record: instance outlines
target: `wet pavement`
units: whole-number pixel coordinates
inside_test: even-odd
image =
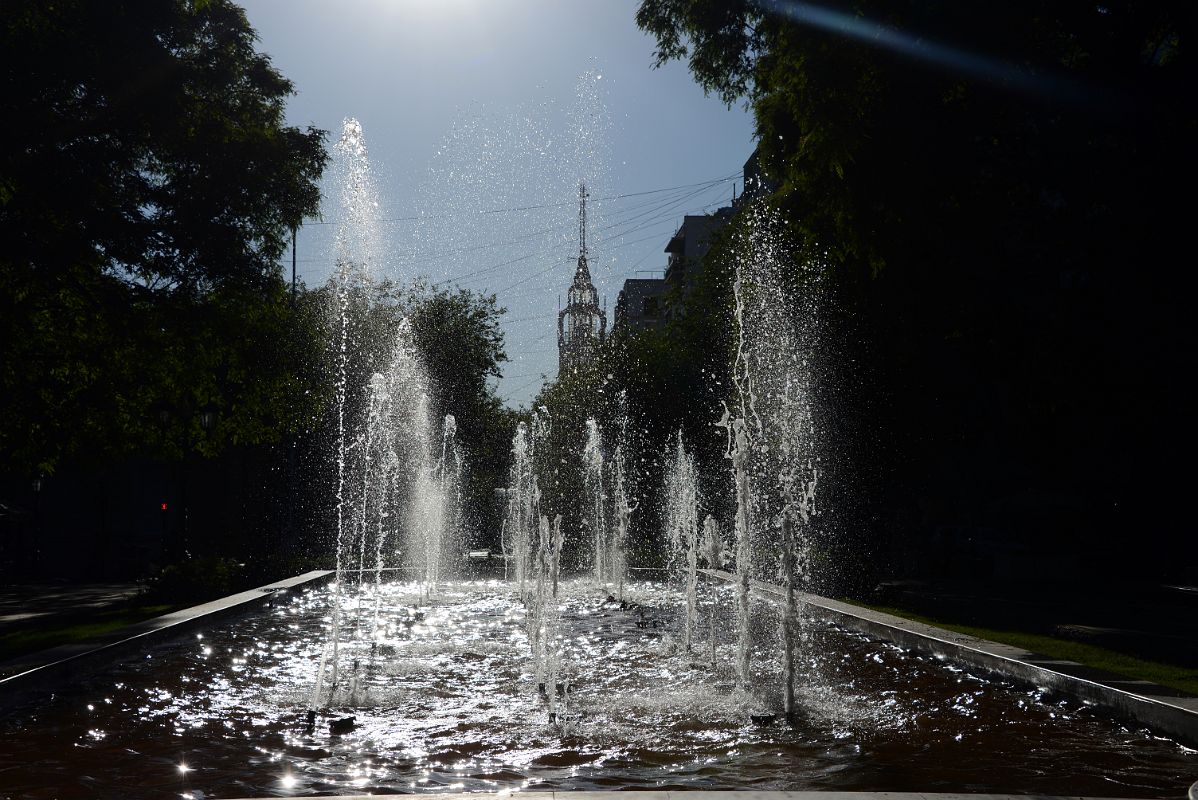
[[[35,622],[49,622],[56,617],[72,617],[121,606],[141,592],[144,587],[135,583],[103,583],[72,584],[60,583],[38,583],[10,584],[0,587],[0,632],[16,625],[27,625]]]

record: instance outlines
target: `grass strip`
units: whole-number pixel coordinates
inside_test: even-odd
[[[176,610],[183,606],[168,604],[129,607],[76,615],[66,618],[50,619],[39,624],[26,626],[0,634],[0,661],[6,660],[53,647],[102,637],[124,627]]]
[[[954,623],[891,606],[875,605],[845,598],[843,602],[983,639],[1022,648],[1040,655],[1056,659],[1068,660],[1130,678],[1147,681],[1198,696],[1198,669],[1146,660],[1087,643],[1071,641],[1042,634],[1011,630],[1002,630]]]

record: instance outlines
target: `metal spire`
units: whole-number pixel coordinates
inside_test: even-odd
[[[586,200],[589,195],[586,188],[585,181],[580,184],[580,212],[579,216],[580,234],[580,258],[585,259],[587,255],[586,238]]]

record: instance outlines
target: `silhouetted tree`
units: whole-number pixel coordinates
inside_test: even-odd
[[[215,452],[227,443],[271,443],[312,415],[303,368],[317,346],[313,325],[294,314],[278,265],[293,226],[319,209],[318,180],[326,160],[321,131],[286,126],[283,103],[293,88],[254,47],[256,37],[242,10],[226,0],[92,3],[82,0],[51,3],[17,0],[0,6],[0,105],[6,123],[0,131],[0,387],[4,400],[0,456],[13,473],[49,472],[70,461],[98,462],[136,452],[176,455],[191,448]],[[198,417],[202,410],[217,412],[214,435],[202,437]]]
[[[958,544],[982,536],[1025,548],[1024,563],[1054,561],[1053,570],[1027,570],[1065,578],[1064,556],[1093,581],[1095,571],[1193,578],[1193,539],[1181,500],[1186,494],[1180,455],[1195,444],[1187,397],[1177,383],[1194,365],[1188,306],[1192,281],[1177,259],[1190,250],[1188,208],[1173,192],[1195,180],[1194,132],[1198,131],[1194,49],[1198,18],[1191,3],[1064,4],[1029,0],[985,7],[924,2],[787,3],[746,0],[643,0],[636,21],[657,39],[659,63],[686,58],[697,82],[729,103],[745,99],[755,115],[763,166],[780,185],[775,197],[799,239],[827,256],[830,331],[843,372],[828,401],[836,407],[836,452],[845,467],[839,508],[846,530],[866,531],[879,544],[896,532],[915,537],[894,550],[915,555],[902,569],[919,569],[930,531],[951,528]],[[1143,548],[1126,547],[1132,531]]]

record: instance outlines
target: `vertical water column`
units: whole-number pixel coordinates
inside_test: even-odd
[[[435,445],[428,395],[423,392],[417,402],[414,418],[415,448],[415,479],[410,503],[406,549],[409,556],[404,562],[414,572],[422,594],[427,597],[433,589],[429,578],[435,578],[429,556],[435,549],[435,543],[443,523],[444,507],[440,483],[440,463],[437,457],[440,448]]]
[[[626,483],[624,446],[622,442],[617,447],[614,457],[615,465],[614,491],[616,506],[616,527],[613,538],[610,559],[610,571],[611,579],[616,585],[616,598],[623,603],[624,597],[624,587],[627,570],[627,556],[626,551],[630,519],[632,509],[629,499]]]
[[[517,583],[520,596],[524,597],[526,592],[527,570],[529,555],[529,522],[525,515],[530,504],[526,499],[532,490],[532,469],[526,423],[519,422],[513,439],[511,448],[512,460],[509,472],[507,501],[508,505],[505,521],[505,531],[511,540]]]
[[[810,524],[815,510],[815,500],[818,472],[810,456],[808,445],[812,437],[812,416],[807,392],[797,388],[794,379],[789,378],[782,397],[779,416],[782,463],[779,479],[782,494],[780,578],[785,591],[785,602],[780,624],[780,631],[783,644],[783,672],[784,710],[788,719],[793,721],[797,712],[795,690],[795,653],[800,633],[800,624],[797,589],[806,548],[802,539]]]
[[[768,519],[777,535],[771,543],[757,533],[756,545],[776,548],[777,577],[783,590],[783,606],[779,619],[785,712],[792,721],[796,710],[796,654],[802,634],[798,594],[799,582],[804,576],[818,473],[816,467],[817,439],[810,396],[814,380],[812,363],[817,344],[821,270],[818,263],[789,246],[782,217],[761,203],[750,209],[747,236],[740,241],[741,257],[737,259],[737,319],[741,345],[748,349],[738,359],[737,378],[742,397],[749,397],[748,412],[741,416],[752,425],[749,438],[753,499],[764,523]]]
[[[382,466],[382,459],[376,457],[375,450],[379,442],[385,442],[388,433],[384,430],[387,413],[386,407],[390,400],[386,377],[381,373],[375,372],[369,382],[368,409],[364,434],[359,444],[362,449],[362,466],[360,506],[355,534],[358,541],[358,586],[363,584],[366,568],[367,541],[369,537],[368,514],[372,507],[372,490],[379,488],[382,484],[372,481],[374,469]]]
[[[616,596],[620,601],[624,601],[624,586],[628,571],[627,548],[631,514],[634,509],[629,496],[627,473],[627,463],[630,446],[629,433],[629,419],[626,393],[621,391],[618,399],[619,409],[619,435],[613,458],[614,465],[613,490],[615,522],[610,549],[609,579],[616,584]]]
[[[560,629],[560,610],[558,596],[561,556],[563,542],[562,519],[561,515],[556,515],[553,522],[546,563],[549,591],[546,600],[548,604],[541,609],[541,618],[543,631],[541,639],[544,655],[545,669],[545,686],[547,691],[550,721],[556,721],[559,713],[558,706],[559,697],[557,688],[561,665]],[[565,702],[567,692],[563,691],[560,699]]]
[[[761,425],[756,409],[756,398],[746,338],[745,302],[741,259],[738,259],[734,281],[735,318],[738,338],[733,374],[735,392],[736,416],[725,406],[723,415],[717,426],[724,428],[727,435],[726,457],[732,461],[736,502],[734,526],[736,544],[737,590],[737,628],[738,634],[737,665],[738,683],[745,689],[750,684],[751,620],[750,584],[752,565],[752,513],[753,497],[749,478],[750,424],[759,432]]]
[[[526,534],[530,549],[539,543],[539,521],[542,515],[542,496],[537,460],[538,454],[547,444],[551,430],[551,421],[548,410],[544,406],[533,410],[529,432],[528,463],[528,490],[525,494],[523,516],[527,524]],[[532,563],[525,566],[526,572],[537,568]],[[530,553],[530,557],[536,558],[537,554]]]
[[[439,580],[441,562],[445,543],[448,539],[455,523],[458,476],[460,464],[456,447],[456,418],[448,413],[443,419],[440,457],[437,463],[436,501],[440,508],[436,525],[430,526],[425,542],[425,580],[430,592]]]
[[[593,574],[597,585],[602,586],[607,580],[608,542],[608,535],[605,509],[607,500],[604,484],[604,462],[602,450],[602,438],[598,424],[594,418],[588,418],[587,423],[587,440],[584,447],[585,489],[587,496],[587,521],[592,533],[593,561]]]
[[[375,516],[382,514],[386,484],[385,478],[380,481],[376,473],[384,469],[388,435],[386,430],[387,406],[390,400],[386,377],[381,373],[375,372],[369,382],[368,407],[364,432],[355,444],[360,448],[361,478],[361,489],[354,535],[358,544],[357,572],[358,576],[358,595],[355,616],[355,628],[358,639],[362,637],[364,591],[367,567],[366,558],[368,540],[373,529],[369,516],[372,511]]]
[[[697,611],[698,503],[697,474],[693,457],[686,451],[681,430],[676,433],[675,449],[666,469],[665,484],[667,537],[673,549],[673,556],[683,560],[684,582],[686,593],[686,612],[683,641],[687,652],[691,650]]]
[[[335,256],[334,293],[338,326],[336,351],[336,379],[337,433],[335,452],[337,470],[336,497],[336,558],[332,628],[332,693],[336,688],[339,672],[339,656],[344,578],[343,550],[345,546],[347,501],[346,494],[348,385],[349,361],[352,355],[350,307],[350,296],[355,286],[366,284],[372,264],[376,230],[377,200],[361,125],[350,117],[344,121],[342,135],[334,149],[332,173],[339,184],[340,219],[335,237]],[[314,700],[318,699],[326,659],[323,655]]]
[[[399,468],[399,458],[393,442],[388,444],[383,457],[382,473],[380,477],[379,496],[379,506],[376,519],[376,525],[374,559],[374,609],[372,629],[372,639],[379,639],[379,618],[381,602],[381,579],[384,568],[384,555],[392,506],[395,498]]]
[[[708,515],[704,522],[704,531],[702,543],[703,555],[709,569],[718,570],[723,566],[724,558],[724,551],[723,542],[718,523],[712,516]],[[709,609],[709,638],[711,666],[715,667],[717,646],[716,635],[716,597],[714,591]]]
[[[386,543],[389,539],[400,547],[394,553],[402,555],[404,565],[415,570],[417,579],[426,577],[422,557],[425,552],[429,521],[436,524],[439,507],[434,476],[433,430],[429,407],[429,383],[424,363],[416,347],[410,321],[403,318],[396,326],[385,373],[386,402],[380,408],[380,437],[376,451],[379,464],[374,467],[372,484],[376,487],[375,548],[376,583],[387,554]]]
[[[546,663],[545,614],[549,603],[548,594],[549,574],[549,553],[551,545],[551,533],[550,522],[546,516],[540,514],[538,518],[537,539],[533,561],[534,585],[531,602],[528,607],[526,621],[533,655],[535,679],[542,688],[546,690]]]

